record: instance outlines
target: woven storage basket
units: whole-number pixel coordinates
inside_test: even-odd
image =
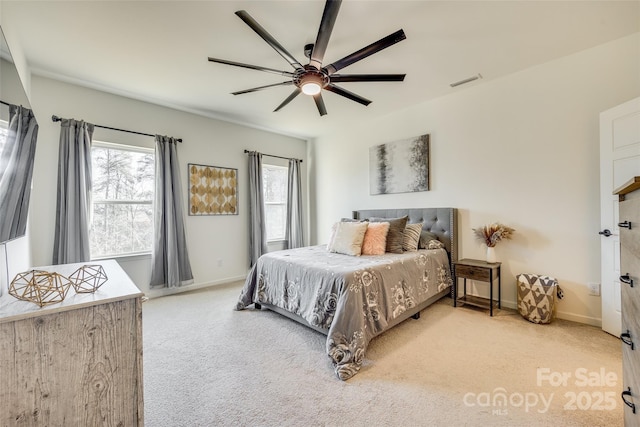
[[[534,323],[543,324],[550,323],[553,319],[555,315],[555,306],[556,294],[559,293],[558,281],[554,277],[531,274],[520,274],[516,276],[517,280],[517,292],[518,310],[521,315],[527,320]]]

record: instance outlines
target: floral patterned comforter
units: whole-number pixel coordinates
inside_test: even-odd
[[[235,310],[241,310],[256,302],[270,304],[295,314],[314,326],[327,331],[326,350],[335,367],[335,372],[342,381],[356,374],[360,369],[367,345],[373,337],[388,329],[390,323],[404,312],[418,305],[439,292],[449,287],[452,283],[447,252],[443,249],[425,250],[395,254],[357,257],[327,252],[325,245],[320,245],[269,253],[262,256],[250,271]]]

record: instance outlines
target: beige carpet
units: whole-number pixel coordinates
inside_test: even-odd
[[[486,311],[469,308],[453,308],[447,298],[424,310],[419,320],[410,319],[372,341],[367,352],[365,365],[359,374],[344,383],[337,379],[325,354],[325,336],[270,311],[232,311],[242,284],[237,284],[150,300],[143,304],[145,426],[211,426],[218,425],[287,426],[623,426],[620,391],[622,390],[620,341],[594,327],[558,320],[549,325],[530,324],[513,311],[501,310],[491,319]]]

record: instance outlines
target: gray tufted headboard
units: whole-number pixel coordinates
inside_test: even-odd
[[[365,219],[371,217],[396,218],[407,215],[409,218],[409,223],[416,223],[423,222],[423,229],[431,232],[437,235],[439,240],[443,242],[450,257],[451,269],[453,273],[453,263],[458,260],[457,227],[457,208],[413,208],[411,209],[378,209],[353,211],[352,216],[355,219]]]

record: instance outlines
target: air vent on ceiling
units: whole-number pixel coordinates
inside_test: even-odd
[[[469,78],[464,79],[457,82],[451,83],[450,86],[453,87],[459,86],[465,84],[482,78],[482,75],[478,73],[478,74]]]

